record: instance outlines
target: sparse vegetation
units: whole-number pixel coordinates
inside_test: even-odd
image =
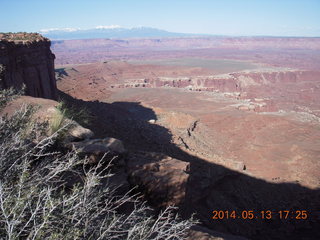
[[[32,107],[24,107],[10,118],[0,117],[0,239],[109,239],[184,239],[188,230],[193,224],[193,220],[181,220],[172,212],[172,208],[167,208],[158,216],[151,216],[147,207],[128,194],[122,196],[116,195],[116,189],[107,181],[110,176],[110,163],[105,163],[103,157],[96,166],[89,166],[86,159],[80,159],[75,152],[67,152],[55,148],[55,144],[59,131],[63,131],[64,126],[60,127],[52,136],[44,136],[43,125],[34,123],[26,136],[25,129],[30,128],[30,124],[34,110]],[[128,214],[121,213],[120,207],[130,202],[133,208]]]
[[[11,88],[5,89],[1,89],[0,92],[0,111],[5,107],[7,103],[18,97],[24,93],[25,91],[25,85],[23,85],[21,89],[22,90],[18,90]]]
[[[49,125],[50,127],[50,134],[53,134],[59,130],[63,125],[66,118],[65,113],[66,112],[62,110],[58,108],[57,107],[57,111],[54,112],[51,117]]]
[[[87,109],[83,107],[81,109],[77,108],[74,106],[66,104],[64,101],[60,101],[57,107],[57,108],[65,117],[73,120],[84,126],[88,126],[92,119],[93,118],[88,109]]]
[[[88,126],[90,122],[92,119],[92,117],[87,109],[83,108],[82,109],[78,109],[73,106],[70,106],[65,103],[66,102],[60,101],[58,105],[56,106],[56,110],[57,110],[52,116],[49,123],[50,129],[50,134],[52,134],[56,132],[65,124],[67,124],[65,120],[69,119],[70,120],[76,121],[78,123],[83,126]]]

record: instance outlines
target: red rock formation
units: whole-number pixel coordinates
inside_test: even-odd
[[[129,174],[129,182],[134,186],[139,186],[141,191],[145,193],[148,196],[148,200],[153,203],[154,206],[161,207],[169,205],[180,205],[184,201],[187,182],[189,176],[187,172],[188,171],[189,163],[157,153],[140,152],[132,154],[129,157],[127,161],[127,170]],[[153,159],[156,155],[160,160],[157,162],[153,162],[149,159]]]
[[[2,80],[0,83],[0,88],[7,88],[12,87],[17,88],[21,88],[24,83],[26,86],[26,94],[35,97],[39,97],[53,99],[57,99],[57,92],[54,68],[54,61],[55,57],[50,50],[50,41],[38,34],[14,34],[10,35],[0,34],[0,64],[4,70],[1,75]]]

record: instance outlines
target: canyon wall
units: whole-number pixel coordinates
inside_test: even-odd
[[[320,71],[280,70],[251,70],[247,71],[216,75],[206,76],[176,77],[163,77],[155,75],[152,77],[145,77],[141,74],[140,78],[128,79],[120,83],[112,84],[111,88],[121,88],[144,87],[150,88],[163,87],[189,88],[190,90],[203,91],[239,92],[241,93],[245,92],[254,87],[265,87],[279,85],[290,85],[298,83],[300,85],[307,85],[307,87],[316,87],[320,77]],[[116,77],[116,74],[112,75]]]
[[[57,99],[57,90],[54,69],[54,62],[55,56],[50,49],[51,42],[47,39],[38,34],[30,34],[21,33],[17,34],[0,34],[0,80],[0,88],[6,88],[13,87],[19,90],[25,83],[26,89],[25,88],[26,94],[31,96],[52,99]]]

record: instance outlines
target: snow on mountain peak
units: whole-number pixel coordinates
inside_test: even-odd
[[[114,29],[121,28],[121,26],[117,25],[111,25],[107,26],[99,25],[101,26],[96,26],[95,29]]]

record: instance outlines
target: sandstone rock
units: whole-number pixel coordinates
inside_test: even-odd
[[[238,106],[238,109],[242,111],[249,111],[249,109],[250,111],[249,106],[243,105],[242,106]]]
[[[152,124],[153,124],[157,121],[154,119],[150,119],[148,122]]]
[[[68,130],[68,134],[72,139],[73,137],[73,142],[76,139],[82,139],[80,140],[88,139],[92,138],[94,135],[94,133],[89,129],[83,127],[77,123],[73,121],[74,127]]]
[[[147,198],[154,206],[161,207],[172,205],[180,205],[184,200],[185,196],[186,186],[189,176],[188,172],[189,163],[176,159],[171,158],[166,156],[157,156],[163,159],[159,160],[161,161],[137,165],[133,166],[133,162],[129,163],[129,181],[132,185],[137,186],[145,193]]]
[[[89,158],[91,163],[95,163],[99,161],[101,157],[105,154],[110,154],[110,156],[122,155],[126,153],[126,150],[123,145],[122,141],[118,140],[118,139],[106,137],[107,138],[102,139],[98,139],[86,140],[78,142],[72,142],[67,145],[70,149],[76,150],[79,154],[90,157]],[[117,164],[123,165],[123,162],[118,161]]]
[[[72,144],[75,148],[80,149],[84,152],[91,152],[95,150],[93,149],[96,149],[100,151],[104,151],[106,152],[110,151],[121,154],[125,153],[126,151],[123,145],[122,141],[119,140],[114,138],[108,137],[107,137],[103,139],[97,139],[87,140],[79,142],[73,142]]]
[[[39,97],[53,99],[57,99],[57,90],[54,69],[54,61],[55,57],[50,48],[51,42],[47,39],[38,34],[12,34],[9,36],[2,34],[0,36],[0,64],[4,66],[5,70],[2,73],[2,77],[3,81],[1,81],[0,86],[2,88],[7,88],[12,87],[20,89],[24,83],[26,86],[26,94],[35,97]],[[16,40],[18,39],[22,39],[21,41]]]
[[[255,106],[250,104],[248,108],[250,109],[248,110],[254,110],[255,108]]]
[[[22,107],[28,105],[38,106],[39,108],[36,113],[36,117],[43,118],[47,116],[48,118],[48,113],[52,113],[56,111],[54,107],[58,105],[58,102],[52,100],[40,98],[36,98],[28,96],[22,96],[20,97],[15,99],[8,103],[3,110],[2,109],[1,115],[8,114],[6,115],[11,116]]]
[[[202,240],[247,240],[247,238],[242,237],[229,234],[222,233],[211,230],[202,226],[198,226],[199,225],[192,227],[192,228],[189,232],[187,240],[195,240],[193,239]]]

